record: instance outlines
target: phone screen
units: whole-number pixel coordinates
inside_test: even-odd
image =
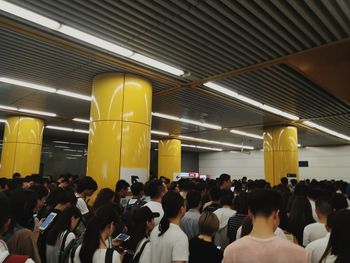
[[[232,187],[230,188],[231,192],[234,192],[235,188],[236,187]]]
[[[39,228],[41,231],[45,231],[46,229],[54,219],[57,215],[57,213],[51,212],[44,221]]]
[[[125,242],[126,241],[130,238],[130,236],[126,234],[122,233],[121,233],[117,236],[117,240],[118,239]]]

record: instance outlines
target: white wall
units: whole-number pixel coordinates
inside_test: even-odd
[[[342,179],[350,182],[350,146],[340,146],[336,147],[308,147],[299,149],[299,161],[309,161],[309,167],[301,167],[299,171],[302,179],[312,179],[314,178],[319,180],[324,179]],[[249,154],[245,153],[227,152],[203,153],[199,154],[199,170],[201,174],[206,174],[214,177],[218,176],[222,173],[228,173],[234,178],[239,178],[246,176],[251,179],[255,179],[264,178],[264,156],[262,151],[253,151]]]

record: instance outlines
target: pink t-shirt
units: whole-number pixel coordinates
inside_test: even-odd
[[[255,238],[250,236],[246,236],[232,243],[225,249],[224,254],[224,263],[311,263],[311,259],[308,253],[305,249],[289,241],[276,236],[266,239]]]

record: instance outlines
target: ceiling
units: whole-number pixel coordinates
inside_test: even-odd
[[[350,136],[350,116],[349,75],[343,67],[349,64],[350,52],[350,3],[345,0],[266,1],[194,0],[106,1],[66,0],[55,1],[21,0],[11,0],[11,2],[68,25],[185,71],[186,76],[176,77],[99,49],[0,11],[0,75],[16,79],[90,95],[93,77],[104,72],[127,72],[142,75],[153,82],[153,111],[222,126],[223,130],[218,131],[193,125],[153,117],[152,129],[167,132],[174,135],[183,135],[262,148],[262,140],[232,134],[228,131],[233,128],[261,135],[264,127],[289,124],[296,125],[299,130],[299,143],[306,146],[342,145],[348,142],[307,127],[302,124],[302,120],[310,120],[328,128]],[[72,118],[89,118],[90,102],[29,89],[0,82],[0,104],[58,113],[56,118],[44,118],[47,124],[87,130],[87,124],[73,123]],[[209,80],[213,81],[243,95],[300,117],[301,121],[291,121],[212,91],[201,84]],[[65,138],[87,142],[87,135],[47,130],[44,135],[50,138]],[[14,112],[0,111],[0,118],[5,118]],[[317,58],[323,57],[321,70],[318,70]],[[212,145],[191,142],[191,144],[216,147]],[[236,150],[231,147],[219,146],[226,150]],[[327,65],[332,65],[331,71]],[[151,136],[157,139],[161,136]]]

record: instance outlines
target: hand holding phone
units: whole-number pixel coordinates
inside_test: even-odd
[[[124,233],[120,233],[115,239],[125,242],[125,241],[129,240],[130,236]]]
[[[50,225],[57,215],[57,213],[53,212],[51,212],[44,221],[39,227],[40,232],[41,231],[45,231],[49,225]]]

